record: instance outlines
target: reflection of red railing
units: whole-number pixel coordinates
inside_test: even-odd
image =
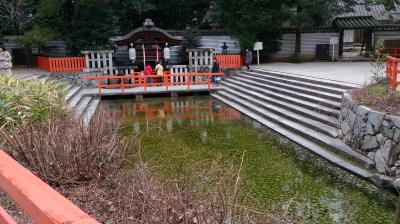
[[[41,56],[37,56],[36,59],[37,64],[39,68],[50,72],[82,72],[85,67],[85,58],[83,57],[73,57],[53,58]]]
[[[242,64],[241,55],[216,55],[218,54],[214,55],[214,56],[218,62],[220,66],[220,68],[224,69],[225,68],[241,68]]]
[[[147,92],[147,87],[156,86],[165,86],[168,92],[170,86],[187,86],[187,90],[190,90],[190,85],[208,85],[209,91],[211,87],[211,76],[222,76],[224,73],[200,73],[178,74],[149,75],[144,75],[140,72],[136,72],[131,76],[95,76],[83,77],[83,79],[88,80],[96,80],[98,85],[99,95],[101,95],[101,88],[121,88],[123,95],[125,92],[125,88],[134,87],[144,87],[144,92]],[[102,81],[106,81],[110,79],[114,79],[119,80],[119,84],[102,84]],[[184,81],[173,81],[173,77],[182,77]]]
[[[399,72],[400,72],[398,67],[400,59],[395,58],[393,57],[387,56],[386,61],[386,74],[388,81],[389,84],[393,90],[396,90],[398,85],[400,84],[400,82],[396,79],[398,78],[397,76]]]
[[[184,101],[176,103],[174,106],[173,102],[165,102],[161,104],[153,104],[139,103],[123,105],[118,109],[114,110],[122,117],[129,117],[133,115],[134,119],[135,118],[141,119],[137,116],[139,112],[148,122],[155,119],[170,120],[182,118],[185,119],[192,119],[208,117],[218,117],[225,120],[239,120],[241,116],[239,112],[233,108],[221,107],[216,110],[219,112],[215,112],[216,109],[213,109],[212,102],[210,99],[207,104],[202,104],[194,103],[194,101]],[[180,105],[181,102],[185,105]]]
[[[32,219],[36,223],[67,223],[76,224],[81,223],[90,224],[98,223],[92,218],[69,201],[13,159],[4,152],[5,151],[0,150],[0,188],[18,204]],[[14,224],[16,223],[0,205],[0,223],[9,224]]]

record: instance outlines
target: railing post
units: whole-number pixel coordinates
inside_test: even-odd
[[[210,90],[211,86],[211,77],[212,73],[208,73],[207,78],[208,76],[208,90]]]
[[[98,93],[101,98],[101,80],[100,79],[96,80],[98,81]]]
[[[145,75],[143,75],[144,81],[144,92],[147,92],[147,77],[146,79]]]
[[[120,81],[121,81],[122,91],[122,95],[124,95],[124,79],[125,81],[124,76],[121,76]]]
[[[170,75],[166,74],[162,74],[164,75],[164,84],[166,87],[167,92],[168,90],[168,76]]]
[[[396,91],[397,87],[397,74],[399,66],[397,59],[394,59],[393,62],[393,90]]]

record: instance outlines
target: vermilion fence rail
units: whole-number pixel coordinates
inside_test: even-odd
[[[36,58],[37,64],[39,68],[50,72],[82,72],[85,67],[85,58],[83,57],[70,57],[54,58],[41,56],[37,56]]]
[[[214,56],[218,62],[220,66],[220,68],[241,68],[242,64],[243,64],[242,62],[241,55],[236,55],[237,54],[233,55],[214,55]]]
[[[73,204],[68,200],[57,192],[44,182],[5,153],[4,151],[0,150],[0,188],[18,204],[31,218],[35,223],[62,224],[66,223],[73,224],[95,224],[99,223]],[[16,223],[0,205],[0,224],[12,224]]]
[[[386,48],[385,50],[384,48],[384,53],[388,54],[389,56],[397,58],[400,57],[400,50],[397,48]]]
[[[83,77],[83,79],[88,80],[96,80],[98,88],[99,93],[100,97],[102,88],[121,88],[123,95],[126,88],[139,87],[144,87],[144,92],[147,92],[147,87],[156,86],[165,86],[168,92],[170,86],[187,86],[187,90],[189,90],[191,85],[208,85],[208,89],[211,90],[211,80],[212,76],[223,76],[223,73],[199,73],[177,74],[149,75],[144,75],[140,72],[135,72],[134,75],[128,76],[93,76]],[[103,84],[102,82],[110,80],[115,79],[119,80],[119,84]],[[183,77],[179,80],[183,81],[174,81],[176,77]]]
[[[386,74],[388,81],[389,84],[393,90],[396,90],[398,86],[400,83],[400,81],[398,81],[398,75],[400,72],[398,65],[399,65],[400,59],[395,58],[390,56],[387,56],[386,61]]]

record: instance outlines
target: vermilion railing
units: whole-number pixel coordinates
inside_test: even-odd
[[[237,54],[227,55],[220,55],[216,54],[214,56],[218,62],[221,69],[222,68],[241,68],[242,64],[243,64],[242,61],[241,55]]]
[[[50,72],[82,72],[85,67],[85,58],[83,57],[69,57],[55,58],[40,56],[36,56],[36,58],[37,64],[39,68]]]
[[[170,86],[187,86],[187,90],[190,90],[190,86],[195,85],[208,85],[208,89],[211,90],[211,76],[223,76],[223,73],[199,73],[177,74],[149,75],[144,75],[140,72],[135,72],[134,75],[128,76],[93,76],[83,77],[84,80],[96,80],[98,88],[99,93],[100,97],[102,88],[121,88],[123,95],[126,88],[135,87],[144,87],[144,92],[147,92],[147,87],[156,86],[164,86],[168,92]],[[119,84],[102,84],[102,81],[106,81],[110,79],[119,80]],[[176,77],[182,77],[181,80],[183,81],[174,81]],[[132,83],[125,83],[125,80],[129,81]]]
[[[400,49],[396,48],[387,48],[382,51],[387,54],[389,56],[397,58],[400,57]]]
[[[65,223],[74,224],[97,224],[98,222],[80,209],[67,199],[57,192],[44,182],[5,153],[4,151],[0,150],[0,188],[18,204],[29,216],[36,223],[63,224]],[[16,223],[8,213],[0,206],[0,224],[14,224]]]
[[[389,84],[393,90],[396,90],[398,85],[400,84],[400,81],[398,81],[398,75],[400,72],[399,67],[398,67],[400,59],[395,58],[390,56],[387,56],[386,61],[386,74],[388,81]]]

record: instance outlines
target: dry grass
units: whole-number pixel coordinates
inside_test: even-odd
[[[366,106],[378,111],[393,115],[400,115],[400,92],[393,91],[385,84],[371,84],[373,85],[368,85],[360,89],[354,90],[352,93],[352,97],[358,104]]]
[[[0,136],[6,143],[6,151],[43,180],[54,186],[79,183],[83,181],[92,180],[105,177],[110,173],[119,170],[125,160],[129,144],[127,140],[119,136],[117,123],[108,122],[113,120],[103,113],[98,117],[93,119],[87,127],[84,126],[83,122],[66,115],[57,115],[46,121],[29,124],[22,124],[6,133],[3,129],[0,132]]]
[[[110,176],[102,184],[93,182],[70,189],[65,189],[61,190],[71,201],[79,206],[93,216],[102,223],[196,223],[290,223],[289,219],[278,215],[273,215],[251,209],[247,207],[244,200],[239,200],[238,195],[228,193],[238,191],[240,188],[230,189],[224,184],[223,179],[212,187],[206,192],[196,192],[186,188],[184,183],[180,183],[176,180],[170,180],[154,178],[145,164],[138,164],[135,169],[123,172]]]
[[[202,170],[191,169],[192,176],[184,179],[170,179],[152,172],[150,167],[141,160],[129,166],[126,161],[128,148],[131,144],[125,139],[120,137],[116,123],[106,121],[113,120],[101,112],[99,117],[94,118],[88,127],[83,126],[82,122],[70,117],[56,116],[48,121],[36,123],[32,125],[20,125],[9,133],[1,132],[1,136],[7,143],[7,151],[33,172],[90,215],[102,223],[228,223],[290,223],[294,217],[281,209],[265,211],[258,211],[247,205],[247,195],[240,189],[243,178],[241,172],[244,154],[239,168],[234,168],[233,163],[227,167],[225,163],[217,158],[211,162],[209,166]],[[18,220],[26,220],[26,217],[16,205],[0,194],[0,204],[9,203],[8,210]],[[140,150],[131,150],[132,154],[136,153],[140,156]]]

